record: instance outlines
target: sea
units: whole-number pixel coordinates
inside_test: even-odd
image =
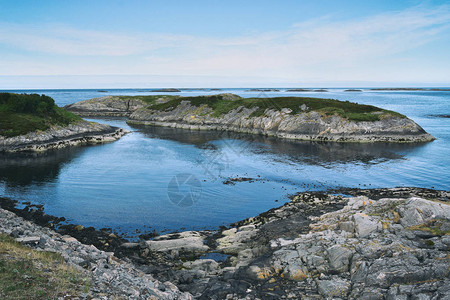
[[[252,91],[242,88],[217,90],[203,89],[183,89],[178,93],[165,93],[185,96],[208,95],[220,93],[232,93],[245,97],[265,97],[298,96],[338,99],[372,105],[399,112],[411,118],[437,139],[433,142],[410,144],[382,143],[346,143],[291,141],[261,136],[211,131],[193,131],[161,127],[128,125],[124,118],[89,118],[88,120],[124,128],[132,132],[115,142],[101,145],[69,148],[40,154],[0,154],[0,196],[19,200],[19,206],[30,204],[43,205],[45,213],[66,218],[65,222],[98,228],[110,228],[132,240],[141,234],[153,231],[160,233],[188,230],[212,230],[258,214],[286,203],[291,195],[306,191],[326,191],[344,188],[380,188],[409,186],[450,190],[450,91],[376,91],[362,88],[362,92],[346,92],[342,89],[329,89],[325,92],[287,92],[287,88],[279,91]],[[153,95],[152,89],[82,89],[76,90],[11,90],[6,92],[47,94],[60,106],[96,97],[111,95]]]

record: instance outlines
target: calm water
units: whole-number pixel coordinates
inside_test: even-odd
[[[287,196],[299,191],[318,190],[341,187],[380,187],[415,186],[442,189],[450,189],[450,119],[431,116],[437,114],[450,114],[450,92],[380,92],[370,91],[350,93],[339,89],[332,89],[327,93],[266,93],[266,96],[290,95],[324,97],[370,104],[400,112],[415,120],[427,131],[436,137],[436,141],[425,144],[356,144],[293,142],[258,136],[152,127],[130,127],[120,118],[89,119],[129,129],[133,132],[116,142],[103,145],[66,149],[41,155],[0,155],[0,195],[44,205],[46,213],[66,217],[70,222],[99,228],[110,227],[129,236],[135,236],[137,230],[171,231],[185,229],[213,229],[257,214],[280,205],[288,200]],[[143,95],[152,93],[144,90],[108,90],[107,94],[93,90],[47,90],[32,92],[48,94],[61,106],[81,100],[107,95]],[[234,185],[222,183],[230,177],[254,177],[254,182],[238,182]],[[218,92],[189,90],[180,94],[185,95],[213,94]],[[239,89],[226,90],[247,97],[260,95]]]

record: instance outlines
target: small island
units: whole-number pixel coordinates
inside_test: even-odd
[[[246,92],[280,92],[280,90],[278,89],[250,89],[248,90],[244,91]]]
[[[450,89],[448,88],[373,88],[369,90],[378,91],[450,91]]]
[[[50,149],[56,149],[83,144],[94,144],[113,141],[118,139],[127,132],[122,129],[96,123],[85,121],[80,117],[57,106],[52,98],[45,95],[31,94],[22,94],[0,93],[0,152],[43,151]]]
[[[344,92],[362,92],[362,90],[360,89],[348,89],[344,90]]]
[[[313,91],[309,89],[297,88],[295,89],[289,89],[285,91],[287,92],[309,92]]]
[[[128,116],[128,124],[138,124],[179,128],[195,130],[209,130],[230,131],[257,134],[282,138],[302,140],[349,142],[425,142],[434,140],[434,138],[413,121],[398,113],[372,106],[330,99],[299,97],[245,98],[232,94],[219,94],[206,96],[184,97],[171,95],[153,96],[113,96],[96,98],[79,102],[66,106],[66,109],[82,116]]]
[[[162,89],[156,89],[150,91],[152,92],[181,92],[181,90],[174,88],[164,88]]]

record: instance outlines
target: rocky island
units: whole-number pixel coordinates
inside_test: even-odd
[[[78,116],[56,106],[53,99],[45,95],[0,93],[0,152],[15,152],[30,151],[39,152],[51,149],[55,149],[84,144],[95,144],[114,141],[118,139],[128,131],[122,129],[92,122],[85,121]]]
[[[127,116],[129,124],[138,124],[164,126],[196,130],[215,130],[259,134],[282,138],[303,140],[349,142],[425,142],[434,140],[434,138],[413,121],[405,116],[395,112],[368,105],[330,99],[299,97],[245,98],[232,94],[219,94],[208,96],[186,97],[168,95],[164,96],[110,96],[91,99],[66,106],[66,109],[81,116]]]

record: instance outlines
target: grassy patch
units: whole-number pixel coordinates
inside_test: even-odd
[[[450,230],[444,231],[440,229],[443,221],[439,220],[431,220],[430,222],[423,224],[408,227],[407,229],[412,230],[424,231],[429,232],[434,235],[439,236],[450,235]]]
[[[75,296],[88,291],[90,286],[89,280],[79,271],[67,265],[59,254],[51,252],[42,252],[33,250],[17,242],[12,238],[4,234],[0,234],[0,299],[55,299],[60,296],[69,295]]]
[[[243,98],[235,100],[226,100],[220,95],[214,95],[210,96],[184,97],[176,97],[164,103],[151,104],[148,109],[165,111],[174,109],[183,101],[190,101],[191,105],[198,107],[205,105],[209,107],[213,110],[212,117],[219,117],[239,107],[252,108],[257,108],[249,117],[253,117],[264,116],[266,109],[280,110],[283,108],[288,108],[292,110],[291,114],[296,114],[302,112],[301,106],[306,106],[308,111],[316,111],[325,116],[338,115],[349,120],[356,121],[376,121],[391,116],[404,118],[406,117],[398,113],[386,110],[370,105],[363,105],[351,102],[328,99],[301,97],[286,97],[264,98]]]
[[[22,94],[0,93],[0,135],[7,137],[11,137],[25,134],[34,131],[39,130],[43,131],[49,128],[53,125],[58,125],[65,126],[69,124],[79,122],[81,118],[72,113],[60,108],[55,104],[53,99],[45,95],[29,94]]]

